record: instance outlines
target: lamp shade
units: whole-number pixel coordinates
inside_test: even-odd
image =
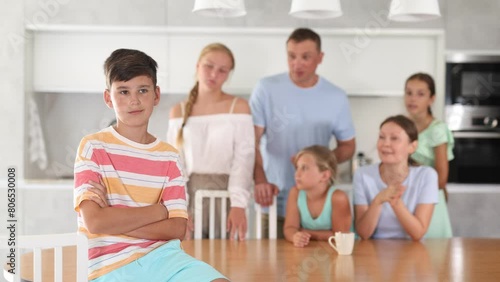
[[[315,19],[321,19],[338,17],[342,15],[340,0],[292,0],[291,8],[289,14],[289,15],[300,18]]]
[[[195,0],[194,8],[193,8],[192,12],[199,15],[213,17],[237,17],[246,15],[244,0]]]
[[[441,16],[439,8],[438,0],[392,0],[388,17],[389,20],[395,21],[408,22],[423,21],[435,19]]]

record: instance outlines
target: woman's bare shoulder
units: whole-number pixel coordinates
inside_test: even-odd
[[[250,114],[250,108],[247,100],[241,97],[238,97],[234,108],[233,113],[240,114]]]
[[[170,109],[169,118],[178,118],[182,117],[182,108],[183,103],[179,103],[175,105]]]

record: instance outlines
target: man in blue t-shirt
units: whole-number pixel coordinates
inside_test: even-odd
[[[295,185],[294,174],[294,168],[291,160],[297,152],[307,146],[318,145],[329,146],[332,135],[335,136],[337,146],[332,152],[340,163],[351,158],[355,150],[355,133],[347,96],[343,90],[316,74],[316,69],[322,61],[324,55],[321,49],[321,40],[318,34],[308,28],[299,28],[292,32],[287,41],[287,52],[289,72],[264,78],[259,81],[253,91],[250,102],[255,129],[256,145],[256,157],[254,177],[255,183],[255,201],[264,206],[268,206],[272,203],[274,195],[278,195],[278,237],[283,238],[282,228],[286,202],[289,190]]]

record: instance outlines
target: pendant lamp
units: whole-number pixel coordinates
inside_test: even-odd
[[[244,0],[195,0],[194,8],[193,8],[192,12],[199,15],[211,17],[237,17],[246,15]]]
[[[289,15],[300,18],[311,19],[318,19],[333,18],[338,17],[342,15],[340,0],[292,0],[291,8],[289,14]]]
[[[391,2],[389,14],[388,19],[393,21],[410,22],[423,21],[435,19],[441,16],[439,8],[438,0],[392,0]]]

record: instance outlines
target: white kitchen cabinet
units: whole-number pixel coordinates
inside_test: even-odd
[[[292,29],[175,27],[169,28],[137,27],[60,27],[34,28],[33,55],[33,87],[36,92],[94,92],[101,93],[105,86],[102,66],[105,59],[116,48],[132,48],[144,51],[153,57],[159,64],[158,80],[163,93],[174,94],[187,94],[194,84],[196,63],[203,47],[210,43],[219,42],[228,46],[234,54],[236,63],[234,71],[224,87],[227,92],[235,94],[250,94],[257,81],[264,76],[287,71],[286,41]],[[426,30],[384,29],[369,31],[363,31],[355,29],[315,29],[322,36],[322,48],[325,53],[324,59],[318,70],[320,74],[344,89],[350,95],[379,96],[402,96],[404,81],[410,74],[421,71],[429,73],[435,77],[438,96],[444,94],[444,47],[443,32],[439,30]],[[443,98],[436,101],[436,107],[441,107]]]
[[[161,87],[165,87],[167,79],[167,38],[162,30],[147,29],[99,28],[65,27],[38,28],[32,31],[33,37],[33,60],[32,64],[33,70],[33,89],[37,92],[54,92],[69,93],[73,92],[86,93],[97,93],[101,94],[106,87],[103,66],[105,59],[116,49],[121,48],[138,49],[153,57],[159,65],[158,74],[158,82]]]
[[[412,74],[418,72],[426,72],[438,79],[437,74],[443,70],[438,64],[444,64],[444,58],[438,48],[437,37],[432,34],[416,36],[410,33],[406,34],[388,32],[376,35],[334,34],[323,36],[323,50],[325,54],[322,64],[318,67],[318,72],[347,91],[348,95],[357,95],[402,96],[404,91],[404,82]]]
[[[235,29],[229,30],[225,29],[191,30],[176,30],[169,34],[169,87],[169,91],[176,93],[188,93],[193,86],[195,79],[196,64],[200,53],[207,44],[218,42],[224,44],[232,51],[235,58],[235,68],[224,86],[225,91],[236,94],[249,94],[258,80],[264,76],[275,74],[287,70],[286,51],[286,41],[287,35],[283,33],[278,33],[261,30],[242,30]]]
[[[317,72],[344,89],[350,95],[377,96],[402,96],[405,81],[409,75],[418,72],[426,72],[434,76],[438,95],[444,93],[444,49],[443,32],[439,30],[387,30],[362,31],[354,29],[330,29],[326,30],[316,29],[322,39],[322,49],[325,54],[324,59]],[[226,86],[226,91],[233,93],[249,94],[257,81],[265,76],[287,71],[286,41],[292,29],[219,29],[187,28],[169,31],[169,92],[188,93],[194,83],[196,62],[203,47],[211,42],[220,42],[228,46],[234,53],[236,64],[234,72]]]

